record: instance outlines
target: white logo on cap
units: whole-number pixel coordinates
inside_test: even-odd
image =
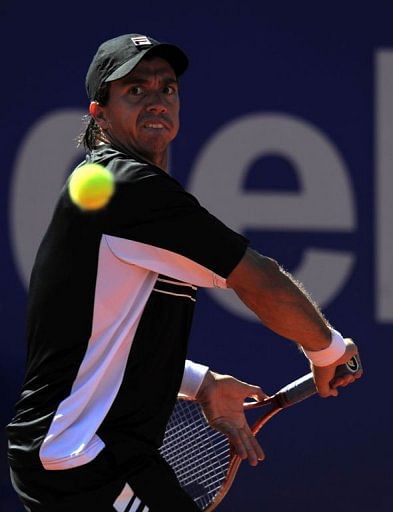
[[[139,36],[137,37],[132,37],[131,39],[135,46],[146,45],[150,45],[152,44],[149,39],[145,36]]]

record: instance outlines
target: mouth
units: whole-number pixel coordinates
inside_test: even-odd
[[[143,124],[144,128],[157,130],[161,130],[166,128],[166,127],[163,123],[159,122],[147,122]]]
[[[145,129],[152,130],[158,130],[156,131],[165,130],[170,130],[171,128],[172,123],[171,123],[170,119],[163,118],[163,116],[157,117],[150,117],[146,116],[145,119],[141,119],[141,124]]]

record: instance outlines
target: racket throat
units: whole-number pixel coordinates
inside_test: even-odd
[[[281,411],[282,411],[284,407],[277,406],[255,422],[252,427],[251,430],[255,437],[255,435],[257,435],[262,428],[268,421]]]

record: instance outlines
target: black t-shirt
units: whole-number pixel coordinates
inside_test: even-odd
[[[226,287],[226,278],[241,259],[247,247],[247,240],[231,230],[210,214],[173,178],[159,168],[104,145],[90,155],[89,161],[102,164],[114,174],[115,193],[108,206],[96,212],[82,212],[70,200],[66,184],[61,194],[52,219],[38,251],[30,282],[28,309],[28,350],[26,374],[15,416],[7,427],[10,465],[42,465],[47,469],[65,469],[90,462],[106,445],[120,461],[129,452],[154,448],[159,446],[182,379],[197,287]]]

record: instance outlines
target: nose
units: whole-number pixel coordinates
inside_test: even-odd
[[[149,98],[149,102],[146,106],[146,110],[149,112],[156,113],[166,113],[168,110],[166,104],[165,106],[165,101],[159,93],[156,93]]]

